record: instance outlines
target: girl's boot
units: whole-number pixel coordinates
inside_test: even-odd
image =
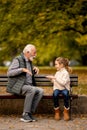
[[[70,119],[69,114],[69,108],[64,107],[64,113],[63,111],[64,116],[64,120],[67,121]]]
[[[54,107],[55,113],[55,118],[54,116],[55,120],[60,120],[60,111],[59,107],[55,108]]]

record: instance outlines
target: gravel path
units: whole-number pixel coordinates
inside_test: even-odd
[[[37,117],[38,121],[36,122],[25,123],[20,121],[20,116],[18,115],[19,116],[9,115],[11,116],[0,115],[0,130],[87,130],[87,116],[83,116],[77,117],[73,116],[72,120],[68,121],[64,121],[62,118],[60,121],[55,121],[53,117],[53,115],[34,115]]]

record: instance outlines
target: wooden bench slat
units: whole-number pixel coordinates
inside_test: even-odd
[[[45,87],[49,87],[53,86],[53,84],[50,80],[46,78],[46,75],[36,75],[35,77],[36,85],[39,86]],[[78,86],[78,76],[73,74],[71,75],[70,76],[70,87]],[[0,87],[6,87],[7,85],[8,79],[7,75],[0,75]]]
[[[21,96],[17,95],[11,94],[6,93],[8,94],[2,94],[0,95],[0,99],[24,99],[25,97],[26,96],[20,95]],[[48,94],[47,96],[47,94],[43,96],[42,99],[52,99],[53,97],[53,96]],[[74,99],[78,98],[78,95],[74,94],[72,94],[69,96],[73,98],[71,99]],[[60,95],[60,99],[63,99],[63,95]]]
[[[45,86],[43,87],[47,86],[45,87],[49,86],[52,86],[53,85],[51,81],[45,77],[47,75],[36,75],[35,78],[37,86]],[[71,86],[75,87],[73,86],[78,86],[78,76],[76,75],[70,75],[70,86],[73,87]],[[0,75],[0,86],[6,87],[8,81],[8,77],[5,75]]]

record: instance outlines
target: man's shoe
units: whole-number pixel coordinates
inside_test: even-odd
[[[31,118],[33,122],[36,121],[38,120],[34,117],[33,117],[31,113],[28,113],[29,117]]]
[[[24,122],[32,122],[33,121],[29,115],[28,113],[24,113],[26,114],[22,115],[22,118],[20,120]]]

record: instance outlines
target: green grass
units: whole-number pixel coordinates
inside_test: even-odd
[[[7,69],[9,68],[0,66],[0,74],[6,74],[7,73]]]
[[[76,67],[72,67],[73,69],[80,70],[87,70],[87,66],[80,66]]]

